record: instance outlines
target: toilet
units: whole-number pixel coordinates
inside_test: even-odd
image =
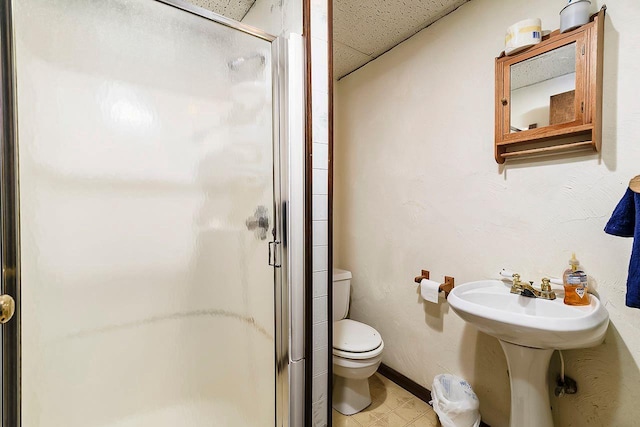
[[[361,411],[371,404],[371,398],[368,380],[377,370],[382,360],[382,352],[384,345],[380,334],[372,327],[357,321],[346,318],[348,313],[350,298],[350,287],[352,275],[348,270],[333,269],[333,377],[332,405],[335,410],[346,415],[351,415]]]

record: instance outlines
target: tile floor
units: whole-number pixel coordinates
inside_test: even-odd
[[[440,426],[437,416],[430,406],[377,372],[369,380],[372,399],[372,404],[364,410],[351,416],[345,416],[333,409],[333,427],[435,427]]]

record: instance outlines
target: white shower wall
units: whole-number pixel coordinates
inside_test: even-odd
[[[22,290],[23,426],[209,426],[214,419],[218,425],[274,425],[274,344],[273,269],[267,265],[267,243],[246,228],[245,221],[261,205],[273,211],[271,44],[154,1],[134,0],[101,3],[33,0],[14,2],[19,129]],[[239,56],[248,57],[264,56],[234,71],[228,63]]]

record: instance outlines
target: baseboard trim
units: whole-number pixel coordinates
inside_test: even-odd
[[[381,364],[378,369],[378,373],[384,376],[423,401],[427,403],[431,400],[431,391],[422,386],[390,367],[384,364]]]
[[[424,387],[397,371],[382,363],[378,368],[377,372],[395,383],[399,386],[408,391],[421,400],[427,403],[432,400],[431,391]],[[481,421],[480,427],[490,427],[490,426]]]

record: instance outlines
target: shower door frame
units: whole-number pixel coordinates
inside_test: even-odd
[[[20,233],[18,159],[18,129],[15,58],[12,16],[12,0],[0,0],[0,209],[0,261],[2,269],[1,293],[11,295],[17,304],[15,314],[1,329],[1,367],[2,383],[1,390],[2,412],[0,427],[21,427],[21,364]],[[273,155],[274,242],[276,248],[273,260],[265,256],[265,261],[274,266],[274,319],[275,341],[274,345],[275,405],[275,427],[289,426],[290,414],[300,409],[291,407],[289,384],[297,381],[289,377],[295,373],[289,370],[290,364],[290,313],[289,262],[302,262],[299,256],[288,251],[287,230],[303,230],[303,224],[286,224],[286,218],[290,218],[289,189],[289,161],[288,128],[287,42],[284,38],[271,35],[261,30],[230,19],[182,0],[149,0],[161,3],[266,41],[271,44]]]

